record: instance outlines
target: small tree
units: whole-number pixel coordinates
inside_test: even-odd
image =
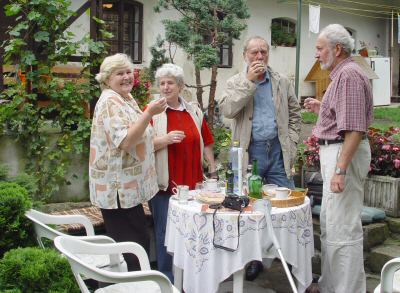
[[[185,51],[189,58],[193,60],[195,71],[196,85],[194,86],[197,90],[197,99],[201,106],[203,105],[202,99],[203,89],[206,85],[210,87],[209,94],[208,119],[208,123],[211,129],[213,126],[213,122],[215,103],[215,95],[217,83],[217,76],[219,60],[218,55],[220,46],[224,44],[232,44],[233,39],[239,39],[241,32],[247,27],[243,20],[249,18],[248,8],[245,0],[159,0],[154,11],[159,12],[163,9],[175,9],[182,17],[177,20],[164,20],[165,30],[165,37],[168,42],[175,43]],[[200,71],[205,68],[211,68],[211,74],[210,83],[207,85],[202,84]]]

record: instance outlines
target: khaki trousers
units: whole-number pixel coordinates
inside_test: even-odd
[[[366,292],[366,283],[363,259],[363,233],[361,219],[361,213],[363,205],[364,191],[364,181],[368,173],[371,156],[369,144],[367,140],[362,140],[347,170],[345,181],[345,190],[341,193],[333,193],[330,189],[330,183],[336,167],[336,163],[341,151],[343,143],[320,146],[320,152],[321,170],[323,181],[323,194],[320,218],[321,232],[322,274],[319,280],[319,285],[322,292],[349,293]]]

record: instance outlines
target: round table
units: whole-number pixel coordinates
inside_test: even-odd
[[[217,244],[230,248],[235,249],[238,242],[238,212],[234,211],[228,212],[217,212],[215,223],[215,235],[213,229],[213,213],[203,204],[197,201],[190,201],[186,204],[179,204],[177,200],[170,198],[165,243],[167,251],[173,254],[173,263],[175,267],[175,284],[178,288],[182,288],[182,270],[183,272],[183,288],[186,293],[195,293],[216,292],[220,283],[234,273],[234,292],[242,292],[243,282],[243,274],[245,265],[252,260],[261,260],[265,258],[274,258],[278,255],[274,246],[268,251],[264,244],[268,243],[267,225],[264,215],[259,212],[245,212],[240,215],[239,224],[239,248],[233,252],[214,247],[213,238]],[[275,233],[280,244],[283,255],[287,262],[292,265],[292,273],[297,282],[298,291],[303,293],[312,281],[312,268],[311,259],[314,254],[313,229],[310,201],[307,197],[302,205],[288,208],[271,208],[271,218]]]

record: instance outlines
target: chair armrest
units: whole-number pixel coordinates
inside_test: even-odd
[[[83,240],[87,242],[102,244],[111,243],[116,243],[116,241],[110,237],[109,237],[105,235],[96,235],[92,236],[72,236],[70,237],[75,237],[79,239]]]
[[[387,262],[386,263],[382,269],[381,276],[381,292],[392,292],[393,286],[393,281],[395,272],[400,269],[400,257],[391,260]]]
[[[113,243],[97,244],[77,239],[77,237],[69,237],[68,240],[71,246],[69,250],[73,253],[97,255],[103,255],[108,254],[112,258],[123,253],[131,253],[137,256],[140,264],[141,270],[150,270],[150,263],[147,254],[145,250],[142,246],[137,243],[133,242],[125,242]]]

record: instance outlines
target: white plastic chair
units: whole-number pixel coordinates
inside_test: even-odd
[[[116,243],[113,239],[104,235],[95,235],[93,226],[89,219],[83,215],[51,215],[31,209],[25,213],[25,216],[33,222],[37,241],[40,247],[45,248],[42,239],[45,238],[53,240],[58,236],[66,236],[79,238],[89,242],[102,243]],[[122,255],[111,264],[107,255],[98,255],[95,257],[87,255],[81,255],[80,257],[86,262],[90,263],[100,268],[104,268],[110,270],[123,270],[127,271],[127,267]],[[49,226],[49,224],[57,225],[68,224],[82,224],[84,227],[86,232],[86,236],[73,236],[65,234]],[[118,267],[121,265],[122,268]]]
[[[400,293],[400,257],[398,257],[386,262],[381,272],[381,283],[375,288],[374,293]]]
[[[139,292],[154,293],[158,292],[165,293],[179,293],[179,291],[174,287],[166,276],[160,272],[151,270],[148,257],[143,247],[136,243],[132,242],[124,242],[109,244],[98,244],[87,242],[72,237],[58,236],[54,242],[56,247],[60,252],[66,256],[71,266],[74,275],[79,285],[82,293],[90,293],[81,276],[83,275],[100,282],[113,283],[115,284],[94,291],[97,293],[120,292]],[[112,272],[102,269],[96,267],[91,264],[85,262],[76,255],[85,254],[99,255],[105,253],[111,257],[116,254],[127,253],[132,253],[136,255],[140,263],[141,271],[123,272]]]

